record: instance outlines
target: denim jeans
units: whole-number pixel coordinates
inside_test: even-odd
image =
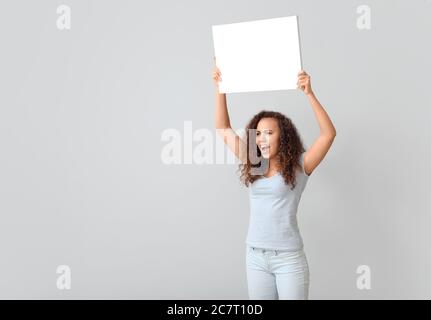
[[[309,287],[309,271],[307,259],[302,248],[296,251],[280,250],[275,250],[253,247],[246,244],[246,261],[247,279],[249,299],[256,300],[307,300]]]

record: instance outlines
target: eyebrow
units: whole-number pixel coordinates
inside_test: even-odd
[[[274,131],[271,129],[264,129],[261,131]],[[262,130],[257,130],[259,132]]]

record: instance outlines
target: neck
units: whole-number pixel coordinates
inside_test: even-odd
[[[269,159],[269,162],[268,171],[271,172],[279,171],[280,167],[279,160],[276,158],[271,158],[273,159]]]

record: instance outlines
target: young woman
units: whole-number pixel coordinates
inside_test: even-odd
[[[246,127],[246,135],[244,139],[240,138],[231,127],[225,94],[220,93],[218,84],[222,79],[220,70],[215,66],[212,77],[216,87],[216,101],[215,124],[218,133],[240,161],[241,180],[249,188],[250,204],[250,220],[246,242],[246,262],[248,293],[250,299],[308,299],[309,283],[309,271],[307,259],[304,252],[302,239],[298,227],[296,216],[300,198],[308,179],[314,170],[324,158],[331,146],[336,135],[336,131],[328,115],[312,91],[310,77],[304,70],[299,73],[297,85],[306,95],[315,114],[320,130],[320,134],[309,149],[306,151],[294,123],[282,113],[264,110],[253,116]]]

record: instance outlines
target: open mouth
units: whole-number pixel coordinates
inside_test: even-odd
[[[260,144],[260,149],[262,153],[268,153],[270,146],[267,144],[262,144],[261,146]]]

